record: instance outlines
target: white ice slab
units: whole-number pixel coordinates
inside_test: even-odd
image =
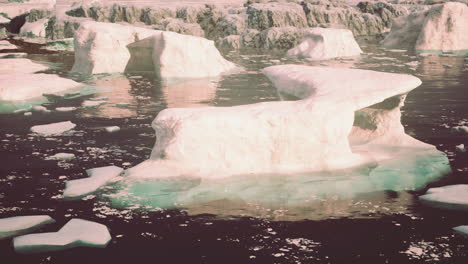
[[[10,74],[28,73],[32,73],[46,70],[50,67],[45,66],[45,65],[33,62],[31,60],[23,58],[5,58],[0,61],[0,74],[5,74],[12,75]],[[16,78],[11,76],[10,75],[11,79],[15,79]],[[0,44],[0,48],[2,47]]]
[[[105,130],[106,132],[111,133],[117,132],[120,131],[120,127],[118,126],[109,126],[111,127],[106,127]]]
[[[17,235],[22,234],[36,230],[48,224],[54,223],[56,221],[47,215],[35,215],[33,216],[22,216],[12,217],[0,219],[0,239],[11,237]]]
[[[85,220],[75,218],[71,220],[57,232],[49,233],[39,233],[26,235],[14,238],[13,243],[16,252],[23,253],[32,253],[58,251],[78,247],[92,247],[103,248],[107,246],[111,239],[111,236],[108,229],[105,225]]]
[[[114,166],[107,166],[98,168],[90,169],[86,171],[89,177],[81,179],[68,181],[66,184],[66,187],[63,194],[64,198],[69,199],[76,199],[87,195],[95,191],[108,182],[119,175],[124,169]]]
[[[458,226],[453,228],[454,231],[464,236],[468,237],[468,225],[461,225],[463,226]]]
[[[468,210],[468,185],[462,184],[457,185],[453,185],[436,188],[432,188],[428,190],[426,194],[419,197],[419,200],[425,204],[432,207],[445,209],[456,210]]]
[[[9,101],[16,101],[27,100],[40,97],[44,94],[51,94],[60,92],[80,86],[81,84],[69,79],[63,78],[57,75],[49,74],[16,73],[14,68],[12,73],[6,73],[2,72],[3,64],[3,59],[0,63],[0,100]],[[29,70],[35,71],[47,69],[48,68],[41,65],[39,66],[32,66]],[[10,59],[13,61],[23,59]],[[16,67],[14,64],[9,67]],[[19,67],[17,71],[22,71]],[[12,68],[7,70],[11,72]]]
[[[59,135],[74,128],[77,125],[69,121],[63,121],[65,122],[54,123],[42,125],[39,125],[31,127],[31,132],[39,134],[43,136],[55,135]]]
[[[75,155],[72,153],[59,153],[55,154],[46,158],[48,160],[70,160],[75,158]]]

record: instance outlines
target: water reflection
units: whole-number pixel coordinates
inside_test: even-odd
[[[464,57],[454,57],[438,56],[432,55],[434,56],[430,56],[422,57],[420,60],[419,72],[425,80],[439,80],[444,82],[444,86],[453,85],[457,85],[462,74],[464,67]]]
[[[209,78],[185,80],[179,80],[167,82],[163,82],[161,89],[168,108],[191,107],[196,107],[205,106],[209,104],[215,97],[218,84],[220,77],[215,78]]]

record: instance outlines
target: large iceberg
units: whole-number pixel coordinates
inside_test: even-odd
[[[420,80],[414,76],[353,69],[341,69],[290,65],[270,66],[263,71],[278,89],[282,93],[302,99],[298,101],[269,102],[230,107],[177,108],[162,110],[152,123],[158,137],[150,159],[127,171],[128,177],[141,178],[158,178],[184,176],[194,176],[204,178],[223,178],[231,175],[273,173],[298,173],[310,171],[330,171],[355,167],[366,164],[376,164],[380,161],[397,159],[418,160],[426,156],[442,162],[430,162],[431,158],[421,160],[428,168],[429,174],[439,175],[449,171],[445,155],[432,146],[419,141],[405,134],[404,129],[400,122],[400,108],[407,93],[421,84]],[[411,164],[405,165],[411,171]]]
[[[293,56],[304,57],[313,60],[321,60],[342,57],[346,57],[359,56],[362,52],[358,44],[355,40],[351,31],[347,29],[319,28],[314,28],[308,30],[303,41],[297,46],[287,51],[287,56]]]
[[[49,233],[40,233],[21,236],[14,238],[13,243],[15,251],[21,253],[32,253],[56,251],[78,247],[92,247],[105,248],[112,238],[107,227],[101,224],[76,218],[71,220],[57,232]]]
[[[430,9],[426,11],[411,14],[407,16],[398,18],[394,21],[390,34],[384,39],[383,43],[384,47],[413,49],[417,51],[468,51],[468,8],[466,4],[454,2],[448,2],[443,4],[435,5]]]
[[[208,77],[217,75],[235,68],[234,64],[224,59],[215,47],[214,42],[203,38],[130,26],[106,23],[92,22],[82,23],[75,35],[75,62],[72,71],[85,74],[116,73],[135,70],[154,71],[156,75],[165,78]]]
[[[22,234],[36,230],[44,226],[55,222],[56,221],[47,215],[35,215],[31,216],[21,216],[5,218],[0,219],[0,239],[14,236]]]

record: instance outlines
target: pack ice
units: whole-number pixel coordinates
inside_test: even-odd
[[[347,29],[319,28],[313,28],[308,30],[303,41],[297,46],[287,51],[287,56],[295,56],[307,58],[313,60],[322,60],[343,57],[359,56],[362,52],[359,46],[355,40],[351,31]]]
[[[383,41],[384,47],[412,49],[423,52],[432,51],[468,51],[468,8],[465,3],[451,2],[435,5],[426,11],[410,14],[407,16],[398,18],[394,20],[391,31]]]
[[[425,195],[420,196],[419,199],[422,203],[432,207],[445,209],[460,210],[468,210],[468,185],[462,184],[457,185],[453,185],[435,188],[430,188]]]
[[[216,76],[222,73],[237,68],[234,64],[224,59],[214,45],[213,41],[198,37],[169,32],[154,30],[132,26],[97,22],[87,22],[81,24],[80,28],[76,31],[74,43],[75,49],[75,62],[71,72],[88,74],[111,73],[120,73],[126,71],[154,71],[156,75],[165,78],[207,77]]]
[[[326,68],[295,65],[282,65],[265,68],[263,72],[273,83],[280,92],[301,99],[296,101],[267,102],[255,104],[229,107],[174,108],[161,111],[152,123],[157,137],[150,159],[125,172],[132,178],[156,178],[190,176],[205,178],[220,178],[232,175],[273,173],[296,173],[316,171],[330,171],[356,167],[365,164],[375,164],[374,173],[378,175],[385,174],[391,161],[396,160],[392,165],[410,174],[424,172],[429,179],[449,172],[448,159],[433,146],[414,139],[406,134],[400,120],[400,109],[407,93],[421,84],[420,80],[414,76],[353,69]],[[378,168],[381,161],[386,161],[387,167]]]
[[[17,235],[22,234],[36,230],[48,224],[54,223],[56,221],[47,215],[35,215],[33,216],[19,216],[0,219],[0,239],[11,237]]]
[[[64,198],[69,199],[76,199],[87,195],[95,191],[120,174],[124,169],[114,166],[109,166],[105,167],[90,169],[85,172],[88,174],[89,178],[68,181],[66,184],[66,187],[63,194]]]
[[[63,122],[54,123],[42,125],[37,125],[30,128],[31,132],[36,133],[43,136],[58,135],[59,135],[74,128],[77,125],[69,121],[65,121]]]
[[[71,219],[68,223],[63,226],[58,232],[30,234],[14,238],[13,243],[15,251],[21,253],[32,253],[56,251],[78,247],[94,247],[105,248],[112,238],[106,226],[101,224],[81,219]]]

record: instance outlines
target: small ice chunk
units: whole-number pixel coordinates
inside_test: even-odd
[[[107,246],[111,239],[111,236],[108,229],[105,225],[81,219],[75,218],[71,220],[57,232],[30,234],[14,238],[13,243],[15,251],[21,253],[31,253],[57,251],[78,247],[92,247],[103,248]]]
[[[74,107],[57,107],[55,110],[59,112],[67,112],[74,111],[78,108]]]
[[[93,107],[97,107],[103,104],[105,104],[108,102],[104,101],[98,101],[86,100],[88,101],[84,101],[82,104],[83,107],[87,107],[89,108]]]
[[[5,218],[0,219],[0,239],[1,239],[13,236],[30,232],[38,229],[48,224],[54,223],[56,221],[47,215],[35,215],[33,216],[20,216]]]
[[[98,168],[90,169],[86,171],[89,177],[81,179],[68,181],[66,184],[66,187],[63,194],[65,199],[75,199],[80,198],[89,194],[95,191],[99,188],[104,185],[108,182],[113,178],[119,175],[124,169],[114,166],[107,166]]]
[[[464,236],[468,237],[468,225],[461,225],[463,226],[458,226],[453,228],[454,231]]]
[[[42,112],[46,113],[51,111],[46,108],[47,107],[41,106],[33,106],[32,109],[32,111],[37,112]]]
[[[24,116],[31,116],[32,114],[32,112],[26,112],[25,111]]]
[[[456,126],[452,128],[453,130],[457,132],[461,132],[468,133],[468,126]]]
[[[44,136],[54,135],[58,135],[63,133],[72,129],[77,125],[69,121],[63,121],[65,122],[51,123],[52,124],[39,125],[31,127],[31,132],[37,133]]]
[[[466,148],[465,148],[464,144],[461,144],[456,146],[456,150],[459,152],[466,152]]]
[[[432,188],[428,190],[426,194],[419,197],[419,200],[425,204],[432,207],[445,209],[458,210],[468,210],[468,185],[464,184],[459,184],[457,185],[453,185],[436,188]]]
[[[109,126],[111,127],[106,127],[105,130],[106,132],[111,133],[117,132],[120,131],[120,127],[118,126]]]
[[[21,108],[23,109],[18,109],[13,112],[15,114],[22,114],[31,110],[31,108]]]
[[[58,153],[54,155],[46,158],[48,160],[70,160],[75,158],[75,155],[72,153]]]

